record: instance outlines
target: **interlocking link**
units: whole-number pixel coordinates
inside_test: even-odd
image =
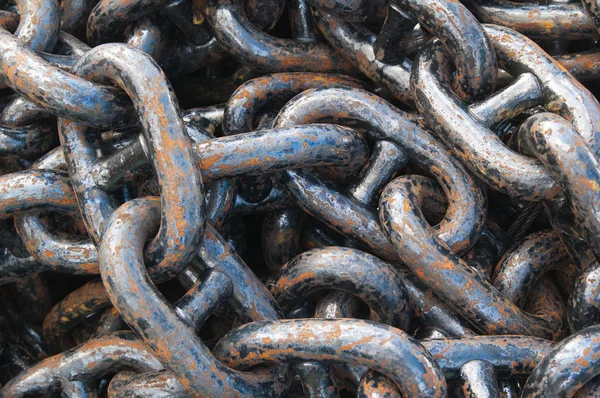
[[[0,397],[52,396],[79,397],[496,397],[597,396],[600,307],[600,102],[599,13],[596,1],[511,2],[504,0],[100,0],[3,0],[0,9]]]

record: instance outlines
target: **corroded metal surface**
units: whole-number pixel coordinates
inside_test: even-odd
[[[600,101],[600,50],[600,12],[598,0],[531,2],[496,0],[100,0],[0,0],[0,397],[58,396],[73,397],[518,397],[587,397],[600,395]]]

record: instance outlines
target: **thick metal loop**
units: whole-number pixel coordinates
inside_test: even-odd
[[[7,218],[19,212],[30,211],[59,211],[67,214],[76,212],[77,204],[73,195],[68,175],[64,172],[48,170],[29,170],[21,172],[17,172],[0,176],[0,219]]]
[[[413,69],[411,81],[418,108],[431,128],[452,148],[454,152],[467,166],[473,172],[494,189],[518,198],[529,200],[536,200],[555,197],[558,193],[558,187],[549,173],[545,171],[540,163],[516,153],[505,146],[497,135],[484,125],[470,111],[466,104],[462,102],[446,86],[440,75],[447,74],[448,58],[439,47],[434,46],[420,53]]]
[[[28,251],[37,259],[51,269],[62,272],[81,274],[98,274],[98,260],[96,247],[91,240],[70,236],[58,235],[49,231],[42,223],[39,214],[19,214],[15,220],[16,229],[21,236]],[[222,224],[222,217],[227,215],[228,209],[233,206],[229,186],[224,179],[223,183],[213,184],[207,196],[208,220],[212,223]],[[34,164],[32,168],[45,169],[66,169],[66,164],[62,147],[58,147]],[[39,272],[39,267],[32,267],[30,273]],[[71,195],[70,190],[67,195]]]
[[[533,74],[537,79],[543,91],[543,104],[548,111],[556,113],[570,122],[598,156],[600,144],[600,103],[590,91],[575,79],[556,61],[551,58],[537,45],[533,41],[522,35],[507,28],[490,25],[485,25],[486,32],[493,44],[497,54],[499,66],[514,75],[527,72]]]
[[[515,2],[505,0],[487,1],[474,0],[469,2],[475,14],[481,22],[504,26],[534,39],[543,38],[563,40],[573,40],[597,37],[598,33],[595,28],[594,20],[579,3],[561,2],[537,3],[531,2],[527,3]]]
[[[49,52],[53,50],[58,38],[60,27],[60,13],[58,3],[54,0],[20,0],[16,2],[19,9],[20,19],[18,26],[15,32],[15,36],[34,51],[44,51]]]
[[[597,324],[600,320],[600,301],[597,293],[600,283],[598,279],[600,272],[600,266],[597,260],[590,264],[581,272],[574,285],[568,304],[568,321],[572,332],[577,332],[589,326]]]
[[[254,119],[259,110],[270,102],[281,101],[288,101],[298,94],[312,88],[339,85],[360,88],[364,86],[360,81],[341,75],[333,75],[309,73],[277,73],[253,79],[239,86],[229,99],[225,107],[223,121],[223,135],[231,135],[249,132],[255,130]]]
[[[77,74],[105,82],[110,79],[121,86],[134,101],[134,106],[140,116],[140,122],[153,159],[153,166],[162,190],[163,221],[159,232],[146,254],[151,263],[156,265],[155,272],[163,278],[173,277],[186,266],[195,253],[203,235],[205,216],[204,192],[201,178],[193,163],[191,144],[185,130],[176,101],[164,74],[149,56],[124,45],[110,44],[97,47],[83,56],[74,69]],[[97,243],[102,235],[106,220],[116,208],[115,202],[95,184],[91,176],[93,164],[98,160],[98,144],[93,140],[94,132],[74,122],[62,119],[60,123],[61,142],[65,151],[69,170],[87,228],[93,240]],[[152,79],[133,74],[133,64],[139,70],[146,71]]]
[[[367,253],[348,248],[336,247],[329,247],[322,249],[316,249],[301,254],[290,261],[278,272],[271,285],[271,292],[284,311],[291,309],[297,302],[320,290],[329,289],[343,290],[360,298],[371,308],[371,320],[387,324],[404,330],[408,329],[411,317],[411,310],[408,303],[408,297],[401,278],[390,265]]]
[[[294,258],[279,271],[271,286],[271,291],[280,304],[283,310],[287,311],[300,301],[323,289],[338,289],[350,293],[364,301],[370,307],[370,319],[406,330],[410,323],[411,314],[408,297],[400,278],[389,265],[371,255],[357,250],[339,247],[330,247],[322,249],[317,249],[306,252]],[[300,372],[304,388],[320,391],[327,390],[332,378],[328,374],[330,369],[318,363],[302,363]],[[354,317],[351,313],[341,317]]]
[[[145,241],[158,226],[160,218],[160,208],[156,199],[139,199],[127,203],[119,208],[110,219],[99,249],[100,267],[103,280],[112,302],[117,307],[128,324],[139,333],[158,358],[164,361],[184,386],[200,394],[238,396],[270,394],[277,395],[283,390],[286,381],[264,374],[250,374],[238,372],[228,368],[216,360],[205,345],[185,323],[176,314],[168,303],[158,293],[150,281],[140,254]],[[127,246],[116,244],[125,240],[131,242]],[[164,332],[167,330],[177,330],[176,334]],[[215,383],[219,379],[223,383]]]
[[[525,301],[531,289],[538,279],[547,272],[559,266],[565,265],[568,258],[566,251],[558,235],[550,231],[544,231],[528,236],[523,242],[506,253],[502,259],[497,265],[491,282],[506,298],[520,307],[525,306]]]
[[[23,241],[25,247],[36,260],[55,271],[79,274],[99,274],[97,253],[96,248],[90,240],[82,237],[64,236],[51,232],[43,225],[40,214],[28,213],[15,216],[15,229]],[[58,147],[41,158],[31,167],[34,169],[67,169],[62,148]]]
[[[578,224],[583,230],[583,235],[594,252],[596,258],[600,258],[600,248],[598,248],[600,228],[600,221],[597,208],[600,202],[598,196],[600,189],[600,164],[591,148],[586,143],[583,137],[575,130],[574,126],[559,116],[548,113],[541,113],[531,117],[520,127],[520,134],[530,148],[552,174],[560,186],[569,203]]]
[[[93,126],[108,127],[132,123],[133,117],[133,109],[125,96],[116,94],[115,90],[86,81],[49,64],[29,49],[5,29],[0,28],[0,59],[2,77],[9,87],[46,109],[60,116],[81,121]],[[39,84],[33,82],[44,82]]]
[[[528,375],[533,371],[537,364],[541,362],[550,352],[556,344],[552,341],[526,336],[471,336],[458,339],[438,339],[422,340],[421,343],[437,362],[447,378],[452,379],[457,377],[462,367],[470,360],[479,360],[486,361],[492,364],[499,375],[510,376]]]
[[[242,6],[242,0],[210,0],[208,4],[207,15],[216,37],[221,45],[241,62],[263,70],[272,71],[291,71],[332,72],[338,71],[351,72],[353,68],[328,46],[318,43],[277,38],[265,34],[255,27],[251,23],[244,13]]]
[[[196,159],[197,166],[207,180],[213,180],[233,177],[244,174],[266,174],[282,170],[306,167],[337,166],[345,173],[354,173],[365,163],[368,149],[362,137],[351,129],[345,127],[327,124],[303,125],[277,129],[258,131],[226,137],[221,137],[194,145],[193,151],[197,154]]]
[[[391,64],[386,63],[376,60],[374,44],[377,36],[366,28],[336,18],[329,14],[316,9],[313,13],[318,27],[329,44],[334,47],[350,62],[358,69],[372,80],[389,90],[399,100],[409,105],[413,104],[412,95],[410,91],[410,73],[411,63],[407,58]]]
[[[438,226],[440,233],[452,248],[459,251],[469,248],[476,240],[483,224],[485,200],[477,184],[460,163],[441,143],[424,129],[409,115],[402,112],[377,96],[357,89],[345,88],[322,88],[308,91],[290,101],[280,112],[275,126],[289,126],[330,120],[366,126],[373,139],[388,139],[396,144],[409,155],[410,160],[423,169],[432,173],[443,188],[450,202],[444,219]],[[341,209],[358,209],[352,212],[364,221],[341,226],[327,208],[324,212],[321,204],[314,203],[308,212],[319,217],[343,233],[368,243],[376,255],[391,259],[389,242],[380,228],[375,214],[353,204],[342,205]],[[303,191],[312,186],[307,177],[299,176],[297,172],[287,172],[286,186],[289,191],[293,188],[295,199],[307,195]],[[345,221],[349,215],[349,210],[340,210]],[[371,225],[367,230],[359,231],[367,222]],[[300,206],[306,209],[309,204],[303,200]]]
[[[70,293],[67,297],[56,304],[44,318],[43,329],[44,338],[53,352],[60,352],[69,347],[61,341],[66,338],[65,334],[86,317],[111,305],[101,280],[99,279],[88,283],[76,290]]]
[[[154,60],[158,61],[166,44],[169,25],[164,19],[156,16],[151,16],[142,19],[136,23],[126,42],[128,44],[150,55]]]
[[[600,196],[600,127],[598,26],[594,0],[544,0],[539,4],[483,0],[227,0],[0,0],[0,225],[0,397],[62,395],[68,398],[224,396],[228,397],[453,396],[595,396],[600,389],[600,375],[596,375],[594,325],[600,322]]]
[[[223,135],[230,135],[248,132],[254,129],[253,123],[256,115],[270,103],[282,102],[307,89],[317,87],[336,85],[359,87],[363,86],[359,81],[340,75],[331,75],[307,73],[279,73],[253,79],[241,85],[230,97],[225,108],[223,124]],[[264,177],[256,177],[250,176],[241,180],[240,196],[252,202],[257,202],[265,198],[271,188],[271,181]],[[343,170],[338,169],[336,174],[342,176],[346,174]],[[248,185],[255,186],[251,189],[247,189]],[[270,124],[267,128],[273,127]]]
[[[530,397],[542,397],[551,395],[558,397],[570,397],[598,374],[598,347],[597,340],[600,327],[596,325],[585,329],[567,338],[555,346],[552,350],[536,367],[528,379],[523,391],[523,396]]]
[[[476,328],[489,334],[523,334],[549,338],[556,337],[560,334],[560,326],[553,317],[533,316],[524,312],[505,298],[486,280],[477,272],[472,269],[450,250],[444,241],[435,236],[423,216],[419,206],[419,177],[399,177],[386,187],[381,197],[379,214],[382,225],[388,235],[400,258],[409,269],[461,314]]]
[[[360,135],[348,128],[329,124],[315,124],[311,125],[265,130],[260,130],[232,136],[195,140],[192,147],[196,166],[202,176],[203,180],[212,181],[231,178],[247,174],[267,174],[287,169],[310,167],[337,166],[338,174],[356,172],[365,161],[368,150],[367,145]],[[108,191],[113,191],[122,184],[124,176],[144,164],[149,157],[144,148],[146,140],[142,137],[138,140],[134,140],[123,149],[95,162],[91,172],[97,186]]]
[[[214,350],[216,356],[230,366],[250,366],[270,361],[317,360],[363,365],[376,370],[390,377],[404,394],[416,397],[441,397],[446,395],[446,384],[439,369],[427,351],[402,331],[389,326],[368,321],[345,319],[326,320],[320,319],[299,319],[297,320],[263,321],[245,325],[231,332],[221,340]],[[325,343],[335,349],[325,353],[319,348]],[[240,354],[249,351],[256,353],[250,357]],[[268,343],[263,342],[265,337],[269,338]],[[305,336],[302,340],[297,337]]]
[[[451,55],[456,67],[456,83],[454,87],[458,96],[465,100],[480,100],[491,94],[495,86],[498,72],[495,52],[483,28],[469,10],[457,0],[431,0],[425,1],[403,0],[393,0],[392,2],[421,24],[428,31],[438,38]]]
[[[2,396],[22,396],[30,394],[38,395],[59,390],[64,381],[93,379],[107,372],[114,371],[125,368],[141,371],[163,370],[163,365],[137,337],[131,332],[121,332],[104,338],[91,341],[81,346],[42,361],[28,369],[3,387]]]
[[[172,0],[152,1],[138,0],[129,2],[125,2],[112,0],[101,0],[93,8],[87,20],[86,33],[88,42],[93,46],[112,41],[119,41],[119,34],[123,31],[123,27],[128,23],[139,20],[165,7],[172,2]]]

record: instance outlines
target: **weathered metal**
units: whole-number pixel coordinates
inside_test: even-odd
[[[135,397],[481,397],[596,396],[600,390],[598,367],[600,308],[600,104],[598,100],[600,17],[597,1],[532,3],[497,0],[175,0],[17,0],[0,2],[0,396]]]

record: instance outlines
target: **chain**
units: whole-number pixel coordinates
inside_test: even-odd
[[[509,2],[502,0],[99,0],[0,0],[0,397],[42,396],[89,397],[534,397],[600,396],[600,164],[600,49],[600,10],[596,1]]]

